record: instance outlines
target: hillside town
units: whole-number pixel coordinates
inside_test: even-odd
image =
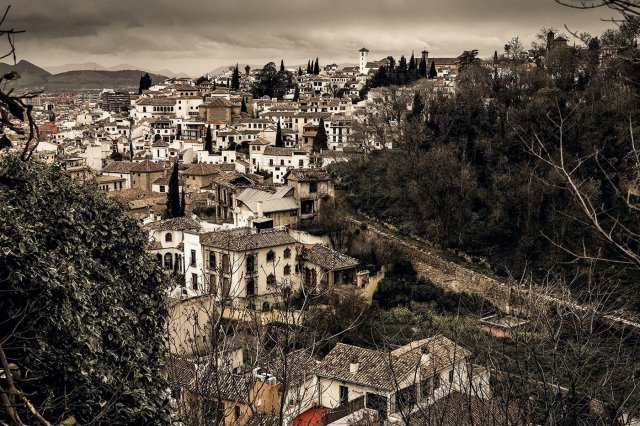
[[[0,292],[7,295],[0,303],[0,424],[13,425],[146,424],[256,426],[640,425],[637,352],[640,344],[639,254],[640,162],[633,135],[638,129],[640,8],[632,2],[620,11],[622,23],[599,36],[542,28],[528,49],[518,36],[488,53],[471,48],[453,56],[435,55],[424,47],[391,55],[371,44],[353,51],[350,64],[324,63],[316,56],[301,65],[278,58],[258,68],[239,62],[196,77],[142,71],[127,86],[95,88],[96,82],[69,90],[11,86],[24,76],[7,68],[0,94]],[[25,61],[19,64],[27,82],[65,81]]]

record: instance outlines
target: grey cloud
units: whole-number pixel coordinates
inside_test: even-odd
[[[540,27],[568,25],[576,30],[598,33],[608,26],[599,20],[612,14],[606,10],[584,12],[561,7],[552,0],[371,0],[233,0],[186,0],[179,2],[164,0],[121,0],[99,1],[75,0],[23,0],[12,8],[9,18],[10,25],[28,31],[18,37],[18,55],[42,66],[81,61],[95,61],[107,66],[125,62],[152,68],[166,68],[198,74],[226,64],[238,62],[263,63],[284,58],[286,64],[305,63],[308,58],[320,57],[322,62],[355,62],[357,49],[364,45],[370,49],[372,57],[410,55],[411,50],[429,49],[434,56],[455,55],[466,49],[477,48],[486,57],[516,34],[528,44]]]

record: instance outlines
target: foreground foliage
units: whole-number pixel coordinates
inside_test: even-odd
[[[13,155],[0,159],[0,285],[2,296],[0,315],[0,346],[16,370],[13,375],[15,384],[44,418],[53,423],[72,417],[82,424],[163,424],[168,422],[167,398],[163,358],[165,354],[164,329],[166,314],[163,276],[156,263],[145,254],[146,237],[133,218],[126,216],[121,205],[98,192],[95,185],[75,182],[58,167],[34,161],[25,163]],[[16,413],[25,422],[31,424],[34,420],[21,403]],[[12,421],[2,412],[0,419]]]

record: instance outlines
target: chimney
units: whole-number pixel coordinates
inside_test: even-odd
[[[262,201],[258,201],[257,204],[257,212],[258,218],[262,218],[263,216],[263,203]]]
[[[357,357],[353,357],[351,360],[350,367],[350,373],[353,374],[357,373],[359,369],[359,362]]]

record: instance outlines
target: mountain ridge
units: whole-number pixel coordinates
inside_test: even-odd
[[[111,89],[137,89],[140,77],[148,71],[136,69],[118,70],[90,70],[71,70],[54,74],[26,60],[22,60],[15,64],[0,63],[0,76],[12,70],[17,71],[22,77],[7,84],[11,87],[23,89],[44,89],[44,91],[51,91]],[[159,82],[168,78],[167,76],[153,73],[149,73],[153,82]]]

